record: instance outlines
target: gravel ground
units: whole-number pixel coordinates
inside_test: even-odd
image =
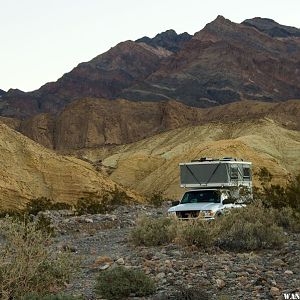
[[[109,215],[95,215],[73,216],[67,211],[63,212],[52,211],[46,213],[51,219],[57,233],[54,239],[54,246],[56,251],[63,251],[67,248],[71,251],[74,258],[80,261],[78,270],[74,271],[74,276],[63,292],[67,294],[80,295],[85,299],[102,299],[97,297],[94,291],[97,275],[104,270],[119,265],[123,265],[128,268],[142,269],[147,274],[155,280],[157,288],[155,295],[148,298],[157,300],[172,299],[173,292],[186,288],[194,288],[197,292],[197,297],[183,299],[283,299],[283,293],[300,293],[300,234],[291,235],[289,241],[281,249],[239,253],[230,252],[214,248],[208,250],[186,249],[173,244],[159,247],[134,247],[129,239],[130,231],[139,215],[145,215],[158,216],[166,213],[167,207],[157,209],[140,205],[128,207],[120,207]]]
[[[211,249],[207,252],[194,249],[184,249],[173,244],[160,247],[136,247],[131,244],[129,238],[130,229],[135,223],[137,216],[145,214],[155,216],[164,214],[167,208],[156,209],[144,206],[134,206],[132,207],[121,207],[109,215],[87,215],[78,217],[70,216],[63,216],[57,212],[51,212],[50,215],[59,233],[55,239],[55,248],[60,249],[69,248],[81,261],[79,270],[64,292],[76,295],[83,295],[85,299],[98,299],[94,292],[95,281],[98,273],[106,269],[111,268],[116,265],[124,265],[125,267],[142,269],[157,282],[157,293],[148,299],[172,299],[171,294],[183,287],[195,287],[199,292],[199,299],[283,299],[283,293],[300,292],[300,240],[297,234],[290,237],[290,241],[278,250],[267,250],[244,253],[236,253],[224,251],[217,248]],[[200,292],[205,290],[209,297],[207,298]]]

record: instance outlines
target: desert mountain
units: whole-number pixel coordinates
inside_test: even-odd
[[[300,100],[292,100],[282,103],[272,103],[252,101],[242,101],[205,109],[186,106],[181,103],[173,101],[153,102],[134,102],[126,100],[117,100],[113,101],[102,99],[86,99],[76,101],[66,106],[60,114],[39,114],[21,122],[15,119],[0,117],[3,122],[41,144],[51,149],[62,150],[88,148],[93,148],[101,146],[111,146],[132,143],[162,132],[182,127],[213,122],[221,123],[238,120],[255,120],[265,117],[272,119],[283,126],[290,129],[300,129]]]
[[[148,100],[153,99],[160,100],[172,98],[193,106],[209,106],[247,99],[252,99],[268,101],[300,98],[300,75],[298,71],[300,64],[300,44],[292,39],[277,39],[263,33],[250,26],[238,24],[219,16],[216,20],[206,25],[204,29],[196,33],[193,38],[177,53],[170,57],[168,63],[163,65],[145,80],[123,91],[122,97],[135,100],[139,99]]]
[[[70,72],[66,74],[56,82],[47,83],[38,90],[33,92],[27,93],[17,90],[9,90],[5,97],[1,101],[0,114],[4,116],[26,117],[34,115],[40,112],[48,112],[55,113],[61,110],[65,105],[74,100],[85,97],[114,98],[124,89],[130,86],[137,81],[142,81],[152,73],[159,68],[161,61],[173,53],[163,48],[154,48],[144,43],[136,43],[132,41],[127,41],[119,44],[105,53],[96,57],[89,62],[80,64]]]
[[[272,37],[284,38],[293,37],[300,37],[300,29],[293,27],[289,26],[285,26],[278,23],[271,19],[266,18],[262,18],[256,17],[257,18],[249,19],[245,20],[242,24],[249,26],[252,26],[258,30],[263,32],[271,36]]]
[[[105,53],[98,56],[88,62],[82,63],[61,78],[57,82],[47,83],[39,89],[29,93],[25,93],[19,90],[10,90],[0,98],[0,116],[25,118],[41,113],[56,113],[61,111],[66,105],[75,100],[92,97],[111,99],[122,98],[138,101],[145,100],[149,101],[176,100],[192,106],[206,107],[238,101],[245,99],[269,101],[295,99],[300,99],[300,44],[298,36],[298,29],[292,28],[278,24],[269,20],[256,18],[237,24],[220,16],[215,20],[208,24],[191,38],[188,34],[178,34],[171,30],[158,35],[152,39],[145,37],[139,40],[122,42]],[[287,32],[288,37],[284,37],[271,33],[274,27]]]
[[[185,127],[162,133],[132,144],[115,147],[114,149],[87,149],[76,152],[80,157],[95,162],[102,161],[102,165],[108,169],[111,179],[147,195],[157,191],[164,191],[169,198],[177,199],[183,191],[179,186],[179,163],[202,157],[237,157],[252,161],[255,173],[265,166],[274,176],[274,183],[284,184],[287,180],[300,172],[300,132],[286,129],[280,126],[270,119],[259,119],[248,121],[228,122],[224,124],[211,123],[203,125]],[[256,176],[254,184],[258,185]]]
[[[115,185],[113,181],[96,172],[90,164],[78,159],[71,157],[58,155],[52,151],[34,142],[21,134],[16,132],[2,123],[0,123],[0,161],[1,165],[0,174],[0,209],[19,208],[30,199],[43,196],[58,201],[73,203],[79,198],[93,194],[102,194],[113,190]]]

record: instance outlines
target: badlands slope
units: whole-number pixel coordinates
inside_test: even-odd
[[[79,156],[94,162],[102,160],[102,165],[109,168],[110,178],[115,181],[147,195],[159,190],[163,191],[169,198],[178,198],[182,192],[179,186],[179,163],[206,156],[213,157],[222,157],[229,156],[242,158],[253,162],[254,173],[264,166],[274,175],[274,183],[284,184],[287,180],[300,172],[300,131],[287,130],[270,119],[266,118],[258,120],[231,122],[220,124],[216,123],[180,128],[156,135],[138,142],[110,149],[105,148],[80,150]],[[259,185],[256,177],[255,184]]]
[[[107,191],[114,190],[115,183],[98,172],[88,163],[72,157],[58,155],[54,152],[40,145],[12,129],[0,122],[0,210],[5,209],[20,208],[30,199],[43,196],[58,201],[73,203],[80,197],[95,193],[100,195]],[[129,192],[129,195],[134,195]]]

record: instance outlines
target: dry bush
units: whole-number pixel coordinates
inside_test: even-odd
[[[120,205],[124,205],[129,203],[133,199],[127,195],[126,192],[119,189],[116,187],[110,194],[106,194],[101,196],[95,193],[91,193],[79,199],[74,207],[78,215],[89,214],[102,214],[110,212],[116,207]]]
[[[284,207],[280,209],[274,209],[272,210],[274,217],[274,219],[277,225],[284,228],[285,230],[295,232],[300,232],[300,212],[294,210],[290,207]]]
[[[131,234],[131,239],[135,245],[155,246],[162,245],[169,243],[175,238],[175,231],[173,227],[174,223],[172,219],[164,217],[157,218],[143,217],[138,219],[136,227],[132,229]]]
[[[56,254],[50,250],[51,240],[47,237],[43,231],[37,229],[35,224],[27,220],[23,221],[18,221],[8,217],[2,220],[1,219],[0,230],[0,298],[4,300],[9,299],[20,299],[28,293],[38,293],[42,295],[63,285],[69,278],[74,265],[70,259],[69,254]]]
[[[215,226],[218,226],[218,236],[216,242],[221,248],[237,251],[244,250],[254,250],[258,249],[279,247],[282,246],[285,241],[283,229],[276,224],[276,222],[273,211],[264,207],[259,202],[245,207],[231,210],[230,213],[214,222]]]
[[[201,248],[205,248],[213,245],[217,236],[218,232],[216,224],[203,220],[189,220],[191,221],[176,222],[176,237],[175,242],[181,245],[186,246],[195,246]]]
[[[121,205],[125,205],[131,202],[132,200],[132,198],[128,196],[126,192],[119,189],[115,186],[114,190],[110,193],[110,199],[111,197],[110,203],[113,207]]]
[[[152,279],[148,277],[145,273],[139,270],[127,269],[123,267],[116,267],[109,270],[103,271],[100,274],[97,279],[96,289],[96,293],[106,299],[123,299],[128,297],[133,294],[134,296],[141,297],[150,295],[154,293],[155,289],[155,285]]]
[[[75,297],[70,295],[56,294],[58,295],[51,294],[47,295],[33,294],[31,293],[27,295],[21,298],[23,299],[20,300],[83,300],[83,298],[79,297]]]
[[[52,202],[54,201],[45,197],[40,197],[31,200],[26,204],[26,208],[24,209],[23,213],[29,214],[36,215],[41,211],[52,210],[56,210],[71,209],[71,205],[67,204],[68,203],[56,202]]]
[[[300,214],[300,173],[295,179],[291,181],[285,186],[276,185],[270,184],[270,180],[266,180],[260,176],[259,179],[262,185],[262,189],[255,190],[255,198],[261,200],[264,205],[269,208],[281,209],[285,207],[289,207],[296,211]],[[267,171],[263,172],[266,173]]]
[[[164,196],[163,192],[159,191],[154,193],[153,193],[148,200],[149,204],[154,206],[155,207],[161,207],[166,200],[164,197]]]
[[[245,207],[234,209],[220,218],[210,222],[202,220],[178,220],[166,217],[156,218],[144,217],[138,220],[136,227],[132,230],[131,235],[132,240],[135,245],[155,246],[167,244],[173,242],[183,246],[195,246],[201,248],[206,248],[214,245],[228,250],[237,251],[245,251],[268,248],[281,247],[286,240],[282,226],[292,228],[296,228],[296,222],[290,217],[283,215],[277,210],[265,208],[261,203],[255,203]]]
[[[74,207],[78,215],[89,214],[103,214],[111,211],[112,210],[112,206],[110,204],[110,200],[107,195],[104,195],[101,200],[100,200],[98,196],[88,195],[90,196],[83,197],[78,200]]]
[[[165,293],[158,295],[153,298],[153,300],[197,300],[201,299],[202,300],[207,300],[211,298],[208,292],[207,291],[207,287],[198,286],[189,288],[183,286],[179,288],[175,287],[173,292],[169,293]]]

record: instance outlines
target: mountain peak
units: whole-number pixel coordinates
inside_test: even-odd
[[[284,38],[289,37],[300,37],[300,29],[294,27],[282,25],[271,19],[267,18],[256,17],[251,19],[246,19],[242,24],[247,26],[256,28],[258,30],[267,34],[272,37]]]
[[[149,45],[155,48],[161,47],[166,49],[172,52],[177,52],[181,49],[185,42],[189,41],[189,40],[193,37],[186,32],[185,32],[181,34],[177,34],[175,30],[171,29],[170,29],[158,34],[153,38],[150,38],[146,36],[135,41],[138,43],[144,43]]]
[[[0,89],[0,97],[6,93],[4,90]]]

